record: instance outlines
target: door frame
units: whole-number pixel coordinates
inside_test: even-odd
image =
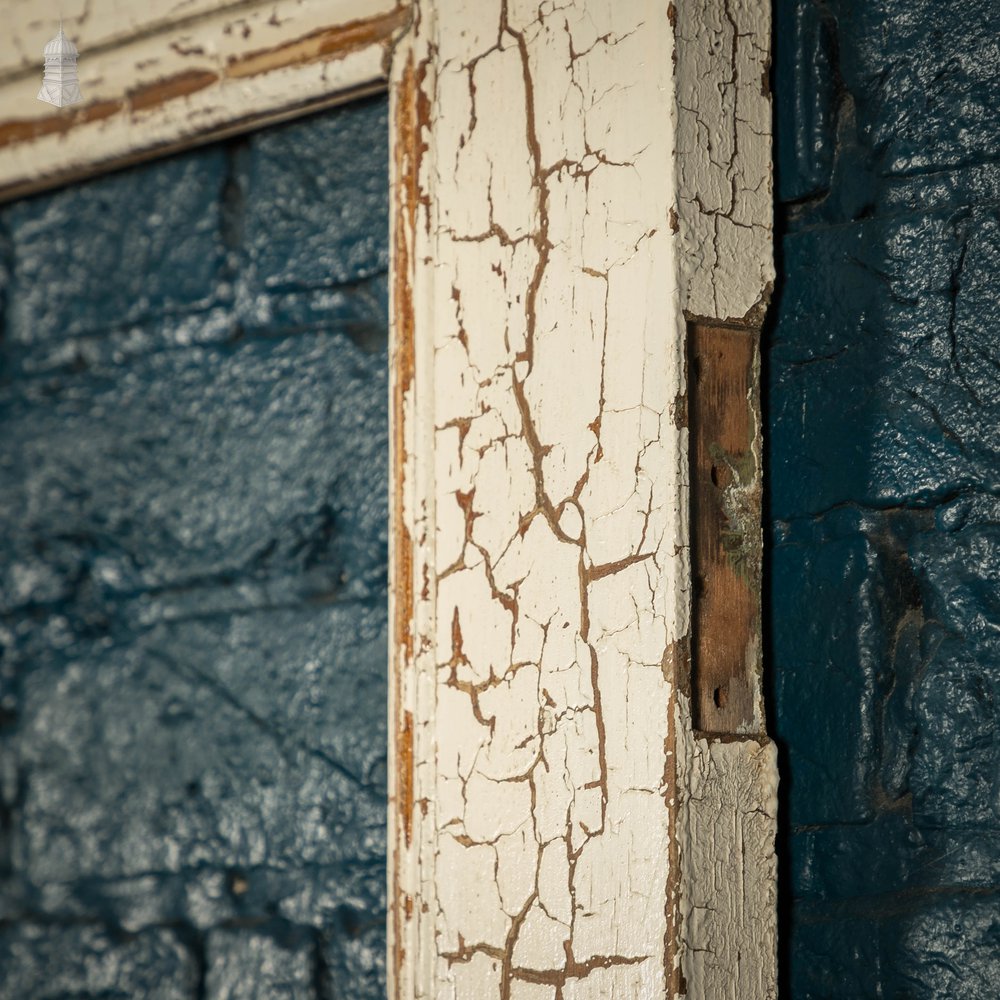
[[[51,110],[33,101],[49,26],[15,6],[11,55],[1,65],[0,200],[7,200],[388,89],[390,95],[391,355],[389,997],[554,1000],[619,997],[763,1000],[776,996],[776,761],[765,727],[761,677],[759,332],[773,281],[769,69],[770,11],[766,0],[570,0],[408,0],[150,2],[138,23],[122,27],[114,0],[91,0],[89,19],[66,27],[79,46],[83,105]],[[570,792],[564,817],[543,814],[560,793],[553,776]]]

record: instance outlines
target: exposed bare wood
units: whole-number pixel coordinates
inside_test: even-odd
[[[254,76],[281,68],[332,58],[343,59],[347,54],[383,44],[402,23],[403,17],[401,7],[382,16],[315,30],[300,38],[266,49],[253,51],[241,56],[229,58],[225,76],[232,78]]]
[[[683,0],[671,5],[676,26],[677,214],[670,219],[680,239],[680,302],[692,326],[689,346],[692,502],[694,511],[694,610],[692,716],[682,696],[678,726],[679,751],[680,959],[686,995],[693,1000],[772,1000],[776,993],[775,861],[774,857],[776,760],[773,746],[765,740],[760,680],[760,450],[757,342],[773,279],[769,68],[770,4],[765,0]],[[692,725],[724,736],[691,732]]]
[[[159,107],[176,98],[193,94],[217,82],[219,78],[217,73],[205,70],[200,71],[191,69],[152,83],[143,85],[130,91],[128,95],[128,103],[132,112],[140,112]]]
[[[763,731],[760,580],[761,572],[761,443],[758,393],[759,365],[757,331],[694,322],[690,327],[688,364],[691,477],[693,609],[693,677],[692,706],[696,730],[731,734]]]
[[[422,120],[418,76],[409,52],[390,95],[391,101],[393,176],[391,208],[392,262],[391,308],[392,322],[390,458],[392,493],[390,564],[390,614],[392,641],[389,667],[391,688],[389,796],[392,810],[389,826],[390,851],[388,877],[389,913],[387,963],[391,995],[413,945],[414,895],[409,892],[396,859],[407,856],[412,848],[415,802],[414,717],[415,701],[412,681],[407,672],[414,662],[415,611],[422,588],[415,576],[416,545],[411,530],[417,523],[407,511],[407,501],[412,504],[413,487],[407,480],[414,445],[413,392],[415,368],[414,301],[412,287],[415,271],[413,248],[420,192],[419,175],[426,121]]]
[[[759,443],[755,339],[771,281],[769,101],[765,86],[770,15],[765,0],[571,0],[566,4],[492,0],[334,0],[330,2],[153,0],[145,8],[102,0],[63,11],[79,45],[84,106],[51,112],[33,100],[50,29],[17,0],[13,51],[1,65],[0,197],[8,197],[288,117],[384,86],[392,59],[392,701],[389,978],[395,1000],[768,999],[774,993],[774,753],[765,737],[759,680]],[[694,502],[696,565],[706,581],[692,641],[689,513]],[[688,320],[695,322],[688,361],[701,382],[684,374]]]
[[[231,19],[259,4],[259,0],[143,0],[142,4],[129,0],[61,0],[57,5],[40,3],[36,0],[6,0],[4,11],[5,24],[9,29],[5,45],[0,51],[0,84],[16,76],[36,75],[39,53],[61,20],[78,45],[90,53],[97,54],[136,39],[157,34],[165,30],[195,27],[210,14],[224,14]]]

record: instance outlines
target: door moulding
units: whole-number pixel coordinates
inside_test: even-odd
[[[65,31],[77,42],[83,103],[70,108],[52,108],[36,100],[41,74],[42,48],[59,23],[38,19],[37,6],[14,6],[11,44],[0,63],[0,202],[71,181],[261,127],[386,89],[391,46],[411,13],[395,0],[329,0],[323,3],[303,3],[298,0],[244,0],[223,5],[179,0],[150,0],[123,26],[123,5],[117,0],[90,0],[88,17],[65,20]]]
[[[394,53],[392,73],[392,436],[389,970],[391,1000],[661,1000],[767,1000],[776,994],[775,881],[776,753],[765,732],[760,637],[760,439],[758,337],[772,279],[768,2],[605,0],[587,3],[415,0],[411,26]],[[692,527],[692,476],[699,489]]]

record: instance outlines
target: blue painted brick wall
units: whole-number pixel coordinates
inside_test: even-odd
[[[994,1000],[1000,993],[1000,79],[1000,7],[991,0],[791,0],[776,5],[776,99],[781,282],[768,345],[771,631],[776,729],[784,749],[785,995],[800,1000],[838,997]]]
[[[211,1000],[373,998],[383,994],[386,766],[387,336],[387,131],[385,99],[375,99],[0,208],[0,429],[0,995],[10,1000],[75,995]]]

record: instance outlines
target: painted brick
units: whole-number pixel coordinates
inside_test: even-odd
[[[996,376],[1000,309],[1000,237],[996,54],[998,8],[984,0],[965,0],[946,6],[899,0],[801,0],[781,9],[786,30],[776,33],[778,156],[784,262],[768,349],[773,658],[776,728],[786,762],[784,828],[788,872],[783,884],[787,923],[784,993],[796,997],[988,997],[1000,978],[995,896],[1000,880],[1000,737],[996,707],[1000,686],[1000,612],[995,599],[998,529],[1000,389]]]
[[[323,935],[322,948],[323,967],[325,971],[325,984],[331,1000],[382,1000],[385,996],[385,964],[386,958],[383,928],[384,914],[371,911],[360,911],[353,907],[341,907],[336,914],[330,931]]]
[[[814,3],[778,3],[774,8],[775,35],[783,41],[776,47],[773,80],[776,120],[775,145],[777,197],[785,201],[794,201],[828,190],[832,180],[840,94],[834,63],[836,53],[832,18],[827,10]]]
[[[386,101],[376,99],[254,136],[106,177],[0,210],[0,289],[10,336],[0,342],[0,910],[12,957],[0,994],[15,1000],[87,990],[87,996],[195,997],[201,975],[206,996],[363,997],[384,991],[386,734],[387,358]]]
[[[221,147],[197,154],[170,158],[136,170],[113,174],[15,204],[3,210],[4,226],[11,240],[12,272],[6,323],[9,338],[17,345],[33,345],[82,333],[105,330],[146,318],[205,306],[225,292],[218,285],[225,254],[221,192],[225,179],[227,159]]]
[[[880,929],[877,921],[831,913],[807,911],[801,904],[796,919],[788,934],[788,945],[794,953],[794,1000],[828,1000],[832,997],[875,998],[883,985],[879,967],[882,959]]]
[[[903,915],[892,928],[895,948],[887,980],[915,996],[925,996],[943,1000],[992,1000],[997,990],[996,963],[1000,948],[1000,922],[997,917],[997,896],[995,892],[976,895],[958,895],[933,899],[915,916]]]
[[[385,353],[365,354],[342,334],[321,332],[288,339],[254,339],[223,348],[152,352],[120,365],[96,365],[80,373],[19,381],[5,388],[0,405],[8,437],[0,449],[5,474],[0,485],[4,512],[26,529],[5,535],[7,581],[0,603],[10,609],[26,599],[18,588],[28,587],[34,601],[58,598],[51,582],[39,593],[32,574],[72,574],[71,562],[96,558],[92,582],[99,592],[122,594],[169,586],[221,583],[243,575],[271,578],[298,574],[298,588],[305,593],[338,589],[358,598],[383,583],[385,552],[361,539],[385,537],[386,474],[377,468],[387,446]],[[340,580],[345,560],[353,560],[351,579]],[[57,567],[50,545],[64,555]]]
[[[27,778],[22,794],[15,864],[34,883],[141,876],[151,871],[181,874],[210,865],[221,869],[273,865],[287,870],[290,885],[308,877],[311,868],[378,860],[384,850],[384,739],[372,746],[357,746],[351,736],[352,716],[385,691],[371,682],[352,692],[349,671],[379,670],[385,637],[379,623],[336,609],[329,611],[283,611],[214,615],[93,642],[87,655],[69,655],[63,664],[30,668],[23,681],[16,762]],[[352,632],[358,624],[369,629],[368,643]]]
[[[997,39],[1000,35],[1000,10],[988,0],[962,0],[942,6],[930,0],[833,0],[828,5],[836,19],[839,48],[839,67],[847,92],[854,96],[858,131],[878,174],[911,174],[958,167],[996,157],[1000,150],[1000,137],[996,129],[996,109],[1000,100],[1000,81],[992,70],[997,58]]]
[[[1000,927],[996,919],[996,895],[981,896],[954,894],[929,898],[916,911],[904,896],[880,898],[868,913],[854,909],[827,912],[811,911],[795,930],[796,946],[804,954],[803,971],[797,982],[795,1000],[825,1000],[832,996],[871,997],[932,997],[936,1000],[992,1000],[996,995],[996,982],[988,956],[995,955],[1000,944]]]
[[[870,696],[875,684],[872,649],[875,596],[868,581],[874,554],[851,511],[787,527],[772,552],[773,606],[781,608],[781,618],[773,633],[774,659],[784,667],[775,679],[777,708],[790,755],[789,809],[791,822],[802,826],[845,819],[860,823],[872,817],[870,790],[874,757],[874,712]],[[815,615],[817,605],[826,609],[822,616]]]
[[[388,265],[388,197],[386,191],[388,151],[386,141],[373,142],[372,137],[388,135],[387,104],[382,98],[350,105],[337,114],[308,119],[254,135],[237,158],[241,196],[245,204],[244,243],[247,264],[244,274],[241,314],[249,325],[269,321],[266,301],[259,296],[273,290],[294,291],[331,288],[384,272]]]
[[[152,929],[134,936],[117,934],[91,926],[55,927],[21,922],[18,926],[0,928],[0,994],[6,998],[105,997],[142,997],[146,1000],[192,1000],[196,994],[199,972],[195,957],[172,930]]]
[[[229,928],[211,931],[207,936],[206,959],[205,1000],[316,1000],[316,961],[312,939],[304,934],[277,928],[271,934],[245,928]]]
[[[977,626],[983,631],[996,624],[995,584],[984,574],[970,580],[969,567],[995,566],[1000,555],[1000,530],[992,526],[974,529],[963,537],[949,539],[953,547],[930,570],[924,561],[924,570],[939,587],[932,592],[935,603],[948,611],[925,652],[919,686],[915,694],[913,729],[920,736],[912,750],[912,785],[914,822],[919,828],[979,829],[990,838],[1000,837],[1000,748],[997,733],[1000,722],[1000,646],[994,636],[976,635]],[[940,550],[947,542],[935,539]]]
[[[793,233],[785,239],[787,278],[771,354],[774,450],[781,467],[794,460],[798,475],[776,494],[776,516],[818,511],[849,501],[877,507],[908,503],[928,504],[966,488],[992,489],[1000,466],[1000,445],[990,429],[1000,417],[1000,391],[986,358],[990,356],[989,332],[995,328],[998,308],[990,291],[990,277],[1000,258],[999,222],[991,209],[956,216],[949,212]]]

